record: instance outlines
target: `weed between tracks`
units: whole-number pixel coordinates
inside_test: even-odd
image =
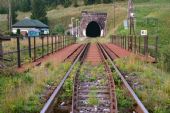
[[[96,87],[103,86],[107,85],[107,76],[105,72],[104,67],[103,65],[93,66],[91,64],[87,63],[85,63],[80,70],[79,77],[80,82],[83,83],[89,83],[93,84],[89,86],[88,98],[89,99],[85,100],[85,103],[89,106],[100,106],[100,104],[101,104],[99,99],[98,96],[99,94],[95,91],[99,88]]]
[[[21,74],[15,73],[11,74],[7,73],[8,74],[2,73],[4,74],[0,76],[0,109],[0,113],[36,113],[40,111],[40,110],[43,106],[45,100],[43,100],[43,92],[49,88],[54,85],[57,86],[70,66],[70,63],[64,63],[59,66],[58,66],[51,62],[45,64],[43,64],[39,67],[37,67],[33,69],[28,72]]]
[[[138,96],[142,101],[147,109],[152,113],[170,113],[170,75],[156,68],[151,64],[147,64],[140,61],[138,59],[133,56],[130,57],[116,60],[116,64],[121,70],[124,74],[124,76],[131,86],[134,89]]]
[[[80,63],[77,63],[73,69],[70,75],[65,82],[63,86],[62,91],[61,91],[58,99],[58,103],[65,102],[67,104],[71,104],[72,97],[73,87],[74,83],[72,82],[74,82],[74,78],[77,71],[80,65]]]

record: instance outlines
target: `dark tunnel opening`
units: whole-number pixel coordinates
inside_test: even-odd
[[[100,27],[98,23],[94,21],[93,21],[89,23],[86,29],[86,36],[89,37],[100,37],[101,33]]]

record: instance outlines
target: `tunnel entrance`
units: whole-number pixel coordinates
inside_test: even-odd
[[[100,27],[98,23],[94,21],[93,21],[89,23],[86,29],[86,36],[89,37],[100,37],[101,33]]]

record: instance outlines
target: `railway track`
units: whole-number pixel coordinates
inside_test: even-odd
[[[72,65],[68,71],[65,75],[63,79],[46,103],[41,111],[41,113],[51,113],[55,103],[55,98],[56,98],[64,83],[69,76],[73,68],[77,62],[80,62],[80,66],[74,78],[74,85],[72,99],[72,113],[116,113],[118,112],[116,95],[115,92],[115,86],[112,74],[112,69],[110,68],[114,68],[114,69],[120,77],[124,84],[124,85],[136,102],[138,106],[138,110],[135,110],[139,113],[148,113],[148,112],[142,103],[136,95],[132,89],[126,81],[119,70],[118,69],[113,62],[114,59],[119,57],[105,45],[99,43],[97,44],[92,46],[89,44],[82,45],[78,48],[65,59],[65,60],[72,61]],[[96,67],[98,65],[99,65],[102,71],[91,73],[92,69]]]
[[[75,113],[117,113],[117,102],[115,92],[115,88],[114,81],[112,77],[111,71],[106,61],[102,52],[99,47],[100,46],[94,45],[90,46],[89,44],[89,50],[86,50],[86,51],[82,60],[81,58],[81,66],[77,73],[75,77],[74,83],[74,87],[72,105],[72,112]],[[85,69],[83,74],[80,72],[81,68],[86,66],[85,61],[88,62],[92,63],[92,65],[97,65],[95,64],[100,63],[104,65],[103,70],[106,72],[95,73],[91,74],[89,69]],[[92,103],[90,101],[90,99],[96,102]],[[95,76],[94,80],[92,80],[90,79],[94,77]],[[106,81],[103,83],[101,83],[101,81]],[[82,81],[82,76],[83,76],[83,80]],[[94,74],[98,73],[97,74],[97,75]]]

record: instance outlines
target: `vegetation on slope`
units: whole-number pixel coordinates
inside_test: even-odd
[[[13,70],[7,70],[0,74],[0,92],[1,90],[0,97],[0,113],[36,113],[40,111],[43,106],[44,102],[47,101],[43,97],[43,92],[44,92],[49,89],[48,88],[52,86],[56,86],[59,84],[65,73],[68,69],[70,65],[70,63],[64,63],[59,66],[51,62],[47,62],[39,67],[37,67],[27,72],[22,74],[14,73]]]
[[[152,113],[169,113],[170,111],[169,106],[170,108],[170,75],[166,73],[161,70],[156,68],[151,64],[149,64],[142,62],[138,59],[133,56],[126,58],[124,58],[116,60],[116,64],[124,74],[126,79],[130,84],[137,94],[144,104],[147,109]]]
[[[159,51],[158,49],[159,55],[159,59],[158,61],[162,64],[158,64],[159,66],[159,67],[163,68],[167,71],[170,71],[170,64],[169,57],[170,53],[169,51],[170,47],[169,45],[170,41],[169,36],[170,38],[170,31],[169,33],[170,27],[168,26],[170,23],[169,19],[170,17],[170,2],[167,0],[162,1],[156,0],[157,1],[151,0],[149,2],[143,3],[135,3],[135,8],[136,24],[135,31],[137,35],[140,35],[140,30],[144,29],[148,30],[148,34],[153,43],[154,43],[154,41],[153,37],[158,36],[159,36]],[[129,34],[129,30],[124,30],[124,29],[122,24],[117,30],[116,34]],[[162,63],[166,64],[163,67]]]

